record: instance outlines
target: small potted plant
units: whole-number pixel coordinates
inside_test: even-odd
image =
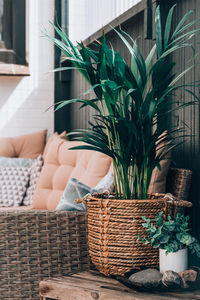
[[[143,216],[142,218],[145,222],[141,225],[146,229],[147,235],[143,237],[139,236],[138,239],[143,241],[146,245],[150,243],[153,248],[159,248],[159,262],[160,272],[163,273],[168,270],[171,270],[177,272],[181,272],[188,269],[188,249],[193,253],[200,257],[200,245],[194,237],[190,234],[189,221],[189,216],[185,216],[181,213],[177,213],[176,217],[172,218],[170,215],[164,216],[162,210],[151,223],[151,220]]]
[[[144,58],[135,40],[123,30],[119,31],[113,28],[116,34],[128,48],[131,56],[131,64],[127,63],[121,56],[118,51],[113,49],[107,41],[104,32],[101,40],[95,41],[92,45],[88,46],[81,42],[74,46],[66,34],[59,26],[53,25],[56,32],[60,36],[60,40],[45,34],[61,51],[67,60],[73,64],[72,69],[77,69],[83,76],[91,87],[85,94],[93,92],[95,96],[90,99],[69,99],[58,103],[56,109],[60,109],[66,105],[78,102],[82,107],[90,107],[95,112],[87,130],[75,130],[69,134],[72,139],[84,142],[80,146],[73,148],[99,151],[111,157],[113,165],[116,194],[111,196],[105,195],[96,195],[88,199],[88,237],[89,251],[92,261],[99,270],[105,274],[123,274],[133,268],[138,268],[143,265],[155,265],[158,261],[158,252],[150,247],[142,245],[137,240],[138,232],[143,229],[140,221],[144,211],[154,217],[162,209],[164,204],[163,195],[149,195],[148,190],[154,168],[158,168],[170,150],[175,147],[174,137],[175,132],[183,134],[181,128],[176,128],[166,123],[162,127],[158,125],[161,118],[172,111],[172,94],[180,89],[192,96],[194,99],[184,104],[176,104],[173,109],[180,109],[194,103],[199,99],[193,90],[195,83],[179,84],[179,80],[191,69],[192,65],[188,66],[185,70],[177,74],[174,68],[177,63],[168,59],[173,52],[189,47],[193,49],[191,37],[199,33],[200,29],[193,29],[195,21],[189,21],[192,11],[188,12],[182,19],[175,29],[173,29],[172,22],[175,6],[170,9],[165,24],[161,23],[160,9],[158,5],[155,16],[155,27],[156,41],[148,55]],[[58,71],[69,70],[70,67],[56,69]]]

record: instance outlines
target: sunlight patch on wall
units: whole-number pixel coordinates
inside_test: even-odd
[[[30,76],[26,77],[0,77],[1,86],[0,89],[1,93],[0,100],[0,129],[1,135],[7,134],[8,130],[10,135],[18,135],[28,130],[34,131],[34,126],[38,128],[43,127],[49,128],[51,132],[53,126],[53,110],[51,117],[48,113],[48,116],[44,115],[44,106],[47,108],[53,104],[54,90],[53,81],[54,75],[47,73],[53,69],[54,62],[53,51],[53,46],[42,37],[42,29],[45,28],[53,35],[53,30],[49,23],[50,19],[52,22],[54,11],[54,0],[49,1],[48,6],[44,3],[38,0],[32,0],[28,2],[28,6],[26,19],[27,25],[26,31],[27,37],[27,59],[29,66]],[[44,116],[40,118],[43,114]]]
[[[30,78],[23,78],[12,93],[0,110],[0,129],[1,131],[12,118],[13,118],[15,114],[18,110],[23,104],[37,86],[37,81],[35,77]]]

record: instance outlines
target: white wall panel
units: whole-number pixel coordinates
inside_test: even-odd
[[[69,36],[73,42],[83,40],[85,39],[124,12],[134,5],[142,0],[124,0],[126,1],[120,0],[69,0]]]
[[[47,108],[51,106],[54,102],[54,73],[50,72],[54,67],[54,48],[52,44],[44,38],[42,36],[42,30],[46,29],[51,35],[55,35],[52,27],[49,23],[49,20],[53,21],[54,17],[54,0],[26,0],[26,53],[30,71],[30,76],[26,77],[4,76],[0,76],[0,136],[15,136],[41,130],[47,128],[50,135],[53,131],[54,127],[54,114],[53,109],[45,112]]]

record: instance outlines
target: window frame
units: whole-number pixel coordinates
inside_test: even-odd
[[[0,61],[1,61],[5,64],[13,63],[19,65],[27,65],[26,60],[26,39],[25,35],[26,29],[26,7],[25,0],[4,0],[3,24],[2,38],[1,45]]]

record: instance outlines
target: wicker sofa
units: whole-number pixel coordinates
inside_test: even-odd
[[[33,158],[33,147],[37,144],[36,154],[38,155],[39,151],[43,151],[44,163],[33,199],[33,203],[32,207],[21,206],[17,207],[0,207],[0,299],[39,299],[39,281],[47,277],[65,275],[71,272],[88,268],[87,233],[87,216],[85,212],[54,211],[70,177],[74,177],[86,184],[90,186],[94,186],[106,175],[110,168],[111,159],[96,152],[84,151],[65,151],[72,146],[72,142],[67,141],[56,134],[51,137],[44,148],[42,144],[46,131],[43,131],[38,133],[15,138],[2,138],[2,143],[3,147],[0,147],[0,156],[4,156],[8,154],[9,157],[29,157]]]
[[[32,209],[24,207],[17,208],[6,208],[0,209],[0,299],[14,299],[18,300],[25,299],[39,299],[39,281],[47,277],[66,275],[70,273],[86,269],[89,267],[89,263],[87,247],[87,214],[84,212],[71,212],[42,209]],[[189,182],[191,178],[191,171],[180,169],[170,169],[167,178],[167,192],[170,192],[180,199],[186,199],[188,191]]]
[[[0,217],[0,299],[39,299],[39,294],[38,289],[40,280],[48,277],[64,275],[77,270],[85,270],[88,266],[87,242],[86,233],[86,213],[46,211],[40,210],[28,210],[0,210]]]

